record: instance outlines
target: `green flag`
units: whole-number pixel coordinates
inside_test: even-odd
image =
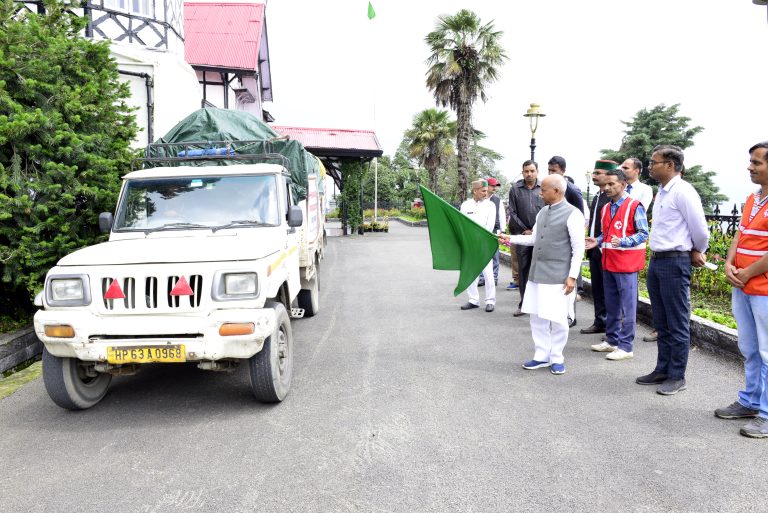
[[[369,20],[372,20],[376,15],[376,14],[371,2],[369,0],[368,7],[368,16]]]
[[[460,270],[459,280],[453,292],[456,297],[469,286],[479,275],[498,249],[498,240],[496,236],[424,187],[419,186],[424,200],[427,217],[433,263],[433,268],[439,270]]]

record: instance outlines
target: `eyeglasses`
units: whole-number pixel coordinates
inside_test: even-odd
[[[658,161],[650,160],[648,166],[650,168],[657,164],[661,164],[671,162],[668,160],[662,161]]]

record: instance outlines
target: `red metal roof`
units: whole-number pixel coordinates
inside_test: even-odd
[[[374,131],[368,130],[291,127],[270,125],[272,129],[282,135],[286,135],[300,142],[310,151],[314,149],[354,151],[371,152],[378,152],[380,157],[383,152]]]
[[[258,70],[259,43],[264,24],[265,5],[256,3],[206,3],[184,2],[185,59],[191,65],[218,67],[229,69]]]

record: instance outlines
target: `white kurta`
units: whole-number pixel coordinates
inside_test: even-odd
[[[524,313],[535,314],[539,317],[561,325],[568,326],[568,316],[574,317],[575,290],[568,295],[564,294],[565,283],[559,284],[539,284],[532,281],[528,281],[523,302],[521,309]],[[582,212],[575,209],[567,219],[567,227],[570,239],[572,254],[568,277],[577,278],[583,257],[584,251],[584,217]],[[531,235],[514,235],[510,237],[510,243],[515,244],[533,246],[536,239],[537,227],[535,223]]]
[[[478,202],[473,199],[469,199],[462,203],[460,210],[471,219],[483,226],[492,233],[496,220],[496,205],[489,199],[485,199]],[[485,289],[485,300],[486,304],[495,304],[496,298],[496,291],[492,269],[492,258],[482,271],[482,275],[486,284]],[[467,289],[469,298],[469,302],[476,305],[479,304],[478,277],[471,283]]]

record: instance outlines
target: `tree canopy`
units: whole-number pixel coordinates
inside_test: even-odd
[[[693,146],[693,138],[705,129],[699,126],[689,127],[690,118],[679,115],[680,104],[675,104],[668,107],[661,103],[649,110],[643,109],[637,112],[631,121],[621,121],[628,128],[618,150],[606,149],[601,150],[603,159],[609,159],[620,163],[631,157],[639,158],[643,163],[641,181],[654,185],[658,183],[649,176],[647,165],[654,147],[661,144],[670,144],[678,146],[684,150]],[[719,193],[719,188],[713,181],[714,171],[703,171],[701,165],[686,165],[684,176],[696,189],[701,197],[705,211],[711,213],[715,206],[728,199],[725,195]]]
[[[68,13],[63,2],[45,1],[46,14],[18,11],[20,4],[9,0],[0,0],[0,286],[1,307],[20,300],[30,306],[30,297],[40,289],[45,273],[64,255],[98,240],[98,213],[113,210],[120,184],[120,176],[130,168],[131,144],[137,132],[135,120],[125,100],[131,95],[128,86],[119,80],[116,63],[110,57],[108,42],[95,42],[80,36],[88,20]]]
[[[484,103],[487,99],[484,89],[498,78],[498,69],[508,57],[499,43],[503,33],[494,29],[493,22],[483,24],[476,14],[463,8],[454,16],[440,16],[435,30],[427,35],[425,40],[431,52],[427,61],[428,67],[426,85],[433,94],[438,105],[451,107],[457,114],[457,164],[459,201],[466,199],[470,160],[469,149],[472,131],[471,121],[473,104],[479,97]]]
[[[454,153],[454,147],[452,141],[456,134],[456,123],[451,120],[448,112],[432,108],[423,111],[414,116],[412,127],[405,132],[405,137],[408,142],[408,147],[410,156],[417,159],[420,165],[428,170],[429,176],[429,189],[436,194],[440,194],[437,190],[437,181],[438,171]]]

